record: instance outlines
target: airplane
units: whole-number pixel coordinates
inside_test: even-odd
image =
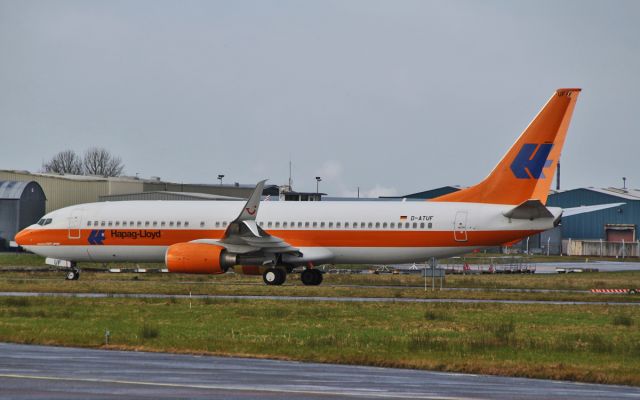
[[[320,285],[324,275],[315,267],[320,264],[378,264],[423,262],[432,258],[445,258],[467,253],[473,250],[506,244],[549,229],[559,224],[564,210],[545,205],[580,89],[566,88],[557,90],[489,175],[477,185],[427,201],[411,202],[260,202],[264,181],[259,182],[245,204],[238,201],[127,201],[82,204],[55,210],[16,235],[15,242],[28,251],[47,257],[49,263],[70,268],[66,279],[79,279],[78,262],[164,262],[169,273],[222,274],[232,267],[235,273],[261,276],[267,285],[282,285],[294,268],[302,267],[301,280],[304,285]]]

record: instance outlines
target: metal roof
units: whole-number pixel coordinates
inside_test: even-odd
[[[573,189],[558,191],[554,191],[550,194],[560,194],[573,191],[582,189],[612,196],[628,200],[640,200],[640,190],[636,189],[625,189],[609,187],[610,188],[600,188],[589,187],[585,188],[581,188]]]
[[[24,190],[31,182],[27,181],[0,181],[0,199],[20,199]]]

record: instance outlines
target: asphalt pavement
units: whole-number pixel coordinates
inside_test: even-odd
[[[281,361],[260,359],[215,357],[41,346],[0,343],[0,399],[164,399],[168,398],[215,399],[426,399],[640,399],[640,388],[634,387],[576,383],[572,382],[384,368]]]

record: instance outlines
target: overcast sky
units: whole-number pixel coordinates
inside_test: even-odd
[[[275,184],[287,183],[289,158],[293,163],[294,190],[315,190],[315,175],[323,178],[320,189],[333,195],[353,195],[359,185],[362,195],[404,194],[452,184],[471,185],[485,177],[557,87],[583,87],[561,159],[563,188],[621,186],[624,175],[632,187],[640,187],[640,2],[634,1],[296,1],[50,1],[0,0],[0,169],[40,170],[42,162],[67,147],[82,152],[90,146],[102,146],[123,158],[127,175],[156,176],[179,182],[216,182],[217,174],[225,174],[224,182],[253,183],[265,177]]]

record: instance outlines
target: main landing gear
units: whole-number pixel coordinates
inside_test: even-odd
[[[304,285],[320,285],[323,279],[323,275],[319,270],[315,269],[305,269],[301,274],[301,280]]]
[[[67,273],[65,279],[68,280],[78,280],[80,276],[80,270],[76,267],[71,267]]]
[[[281,285],[285,282],[287,273],[286,271],[280,268],[268,268],[263,274],[263,281],[268,285]]]

